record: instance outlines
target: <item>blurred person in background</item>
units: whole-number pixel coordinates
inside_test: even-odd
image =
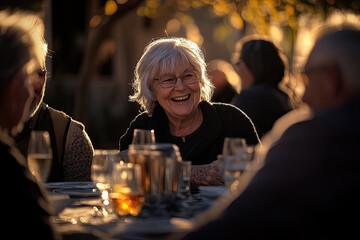
[[[51,144],[53,155],[52,164],[48,182],[75,181],[91,181],[91,167],[94,150],[91,141],[86,132],[83,124],[73,119],[62,111],[55,110],[42,101],[45,93],[47,74],[45,63],[47,54],[47,45],[43,37],[44,27],[42,20],[38,19],[38,31],[34,34],[37,41],[34,43],[36,47],[38,56],[38,78],[33,84],[33,88],[35,93],[32,99],[30,110],[25,123],[23,131],[18,134],[15,138],[17,146],[26,157],[27,155],[30,134],[32,130],[39,130],[48,131],[50,136]]]
[[[287,61],[285,56],[281,51],[271,40],[264,37],[255,35],[257,36],[249,36],[242,39],[236,44],[236,50],[233,56],[233,60],[236,68],[240,76],[241,80],[242,89],[239,95],[237,96],[234,104],[246,113],[252,120],[260,136],[261,137],[270,130],[277,119],[291,110],[296,106],[293,95],[285,80],[287,71]]]
[[[248,185],[243,188],[229,205],[224,204],[218,205],[216,211],[208,212],[203,215],[196,231],[188,235],[183,239],[227,239],[242,238],[260,239],[264,238],[311,239],[319,238],[323,239],[344,238],[350,238],[357,233],[358,221],[356,220],[360,213],[360,200],[358,192],[360,185],[360,154],[359,147],[360,125],[360,30],[349,26],[343,26],[342,31],[338,28],[326,30],[317,41],[309,56],[305,66],[304,77],[307,83],[303,100],[312,110],[314,114],[310,119],[297,123],[289,127],[269,151],[265,159],[264,166],[257,172]]]
[[[223,60],[219,59],[214,59],[208,63],[208,73],[215,88],[214,93],[211,99],[212,102],[232,103],[234,96],[240,92],[240,79],[238,75],[231,64]]]
[[[26,239],[30,238],[41,239],[53,239],[53,234],[52,229],[49,223],[49,207],[45,196],[42,190],[35,182],[31,174],[26,167],[26,159],[15,146],[15,142],[11,136],[16,134],[22,129],[24,120],[28,115],[31,101],[33,94],[33,89],[31,85],[39,79],[39,74],[42,70],[38,63],[36,31],[38,31],[37,26],[40,19],[32,15],[20,12],[11,14],[5,10],[0,12],[0,129],[0,155],[3,173],[1,174],[2,192],[2,202],[5,204],[2,213],[4,218],[3,229],[9,238],[18,239]]]
[[[125,133],[120,139],[120,151],[126,150],[131,143],[134,129],[154,129],[156,143],[172,143],[178,146],[183,159],[192,162],[191,180],[193,184],[206,185],[223,185],[223,180],[216,163],[217,155],[222,153],[224,140],[225,137],[241,137],[246,139],[248,144],[257,144],[259,140],[255,129],[250,119],[241,111],[232,105],[210,102],[213,91],[213,86],[206,72],[206,65],[203,53],[197,44],[186,38],[162,38],[151,42],[146,48],[135,69],[135,78],[133,84],[134,94],[129,98],[133,101],[137,101],[145,111],[136,116]],[[208,183],[208,176],[210,171],[214,171],[212,177]]]

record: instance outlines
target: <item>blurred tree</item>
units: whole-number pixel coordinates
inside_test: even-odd
[[[291,59],[294,42],[298,28],[298,19],[301,14],[311,14],[319,16],[325,19],[335,10],[344,10],[352,12],[356,14],[360,14],[360,0],[105,0],[103,6],[98,13],[91,17],[89,22],[88,43],[85,49],[84,55],[79,74],[79,87],[76,104],[76,111],[77,119],[86,124],[87,120],[86,104],[87,100],[87,88],[97,68],[97,57],[99,48],[101,44],[107,37],[112,27],[116,21],[134,9],[140,17],[144,18],[144,23],[150,26],[152,19],[157,18],[160,12],[172,9],[176,10],[173,18],[169,20],[166,29],[169,34],[174,34],[182,27],[185,29],[186,37],[202,45],[204,40],[191,14],[192,10],[203,8],[208,9],[210,16],[223,18],[222,23],[213,27],[213,36],[215,41],[219,43],[225,43],[232,31],[244,31],[249,24],[253,25],[259,34],[269,35],[271,31],[271,26],[276,25],[280,27],[284,30],[284,36],[290,44],[287,50],[287,53]],[[47,0],[1,0],[0,5],[0,9],[8,8],[12,10],[21,9],[30,10],[44,15],[44,6]]]
[[[187,29],[187,37],[193,40],[199,44],[203,42],[202,36],[196,31],[196,26],[190,12],[191,9],[207,8],[214,17],[221,17],[224,19],[223,23],[214,27],[214,40],[220,43],[224,43],[229,39],[232,29],[244,32],[247,25],[252,24],[259,34],[269,35],[274,25],[281,27],[284,31],[285,38],[289,41],[287,52],[290,58],[292,57],[293,47],[298,28],[298,19],[300,15],[308,13],[320,16],[325,19],[328,16],[335,10],[342,10],[351,11],[356,14],[360,14],[360,0],[146,0],[144,5],[138,8],[137,12],[139,16],[151,19],[156,18],[159,13],[175,6],[177,11],[173,19],[169,22],[167,31],[171,33],[174,28],[181,28],[176,25],[176,21]]]
[[[93,16],[90,20],[89,25],[92,29],[91,38],[90,37],[90,30],[88,35],[89,35],[88,43],[85,49],[84,55],[79,74],[79,81],[80,81],[77,95],[75,117],[79,120],[86,125],[87,121],[87,112],[88,88],[90,82],[97,68],[98,61],[97,60],[98,52],[102,42],[107,38],[115,22],[122,17],[132,10],[136,8],[144,0],[133,0],[129,1],[125,0],[119,0],[116,2],[113,0],[108,0],[105,4],[103,14]]]
[[[360,0],[146,0],[144,5],[138,8],[137,13],[140,16],[152,19],[157,17],[159,11],[165,11],[170,7],[176,6],[178,12],[186,13],[192,8],[196,9],[206,7],[215,15],[224,18],[226,23],[239,30],[243,29],[245,22],[253,23],[256,27],[259,33],[268,34],[271,20],[276,21],[282,26],[287,26],[296,31],[297,27],[297,19],[300,14],[307,13],[316,14],[325,18],[335,10],[339,9],[354,12],[356,15],[360,13]]]
[[[186,30],[186,37],[201,45],[204,40],[190,12],[192,9],[207,8],[212,16],[217,17],[221,17],[224,19],[223,24],[214,27],[214,40],[220,43],[226,41],[231,30],[243,31],[247,24],[251,23],[256,29],[259,34],[270,35],[271,26],[275,24],[283,28],[287,39],[290,43],[287,52],[290,59],[292,55],[294,42],[297,32],[299,15],[307,13],[317,15],[325,18],[331,14],[336,9],[351,11],[357,14],[360,14],[360,0],[249,0],[130,0],[107,0],[105,6],[103,16],[94,16],[91,21],[102,22],[97,28],[92,39],[89,44],[85,53],[84,59],[80,73],[80,85],[77,104],[77,111],[80,121],[86,122],[86,96],[87,87],[96,66],[96,55],[98,47],[113,24],[115,20],[121,17],[129,11],[137,7],[137,12],[138,16],[143,17],[146,24],[151,24],[151,20],[157,17],[161,11],[167,11],[175,8],[176,12],[173,19],[169,20],[165,30],[172,35],[182,27]]]

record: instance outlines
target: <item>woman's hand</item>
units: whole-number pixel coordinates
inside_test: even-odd
[[[217,162],[218,161],[215,161],[210,164],[202,165],[193,165],[191,171],[191,183],[199,185],[203,185],[208,186],[208,185],[217,186],[224,185],[224,182],[218,167]]]

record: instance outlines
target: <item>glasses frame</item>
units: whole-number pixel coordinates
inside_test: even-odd
[[[187,70],[184,72],[179,76],[177,76],[173,74],[167,74],[158,78],[156,78],[152,79],[158,81],[161,87],[164,88],[173,88],[176,84],[178,79],[180,78],[184,85],[189,85],[194,84],[199,82],[200,74],[200,72],[196,69],[189,69],[191,70]],[[184,81],[185,76],[190,73],[192,73],[195,75],[195,79],[193,79],[197,81],[188,82]],[[173,82],[168,85],[164,85],[164,81],[171,78],[171,79]],[[163,79],[161,78],[167,78],[163,81],[160,81]]]

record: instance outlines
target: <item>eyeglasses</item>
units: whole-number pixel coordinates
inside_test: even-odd
[[[153,80],[159,81],[161,87],[164,88],[171,88],[175,86],[178,78],[180,78],[182,81],[184,85],[189,85],[193,84],[198,83],[199,77],[199,72],[196,70],[188,70],[190,71],[185,71],[182,75],[178,76],[172,75],[166,75],[159,77],[161,78],[156,78]]]

